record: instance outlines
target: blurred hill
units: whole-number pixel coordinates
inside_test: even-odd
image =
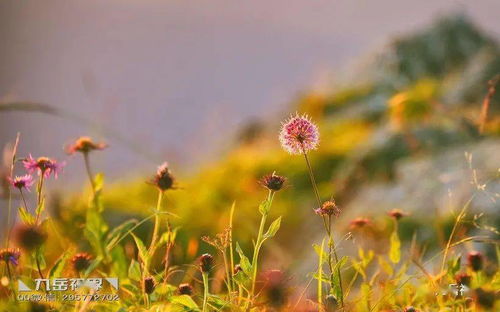
[[[481,32],[463,16],[452,16],[441,19],[427,29],[397,38],[375,56],[345,87],[325,93],[306,92],[290,105],[290,112],[308,113],[318,125],[321,133],[320,148],[310,154],[322,198],[326,200],[333,196],[343,211],[336,224],[338,233],[346,233],[349,219],[358,216],[374,216],[377,226],[386,227],[385,212],[396,207],[408,211],[413,215],[402,237],[408,239],[417,231],[421,240],[428,240],[431,247],[439,243],[429,225],[446,231],[451,210],[461,208],[476,188],[472,183],[472,168],[476,169],[478,184],[490,180],[485,192],[473,199],[472,209],[492,212],[488,222],[499,224],[498,214],[493,213],[500,206],[488,198],[486,192],[500,189],[498,170],[500,162],[500,135],[499,92],[492,99],[484,133],[478,133],[478,122],[483,99],[488,92],[488,81],[500,72],[500,49],[498,43]],[[257,181],[261,176],[274,171],[289,178],[289,186],[276,196],[271,216],[283,215],[282,228],[274,241],[274,248],[267,248],[268,261],[282,267],[295,264],[309,265],[297,256],[289,256],[317,241],[322,232],[321,220],[313,214],[314,200],[303,157],[289,155],[281,149],[277,136],[280,122],[286,115],[276,119],[256,122],[242,129],[238,140],[225,156],[190,177],[180,179],[180,189],[168,193],[166,208],[180,217],[171,219],[173,223],[182,227],[179,237],[180,244],[175,253],[180,261],[188,261],[194,257],[183,253],[190,239],[222,231],[227,223],[230,204],[236,202],[235,239],[249,242],[257,227],[258,204],[267,194]],[[142,218],[152,212],[156,196],[155,190],[145,183],[145,179],[131,184],[114,184],[105,189],[105,198],[109,221],[116,224],[130,217]],[[82,213],[86,202],[77,205],[82,209],[68,210],[66,201],[53,204],[53,212],[72,227],[73,235],[79,235],[74,225],[83,220]],[[464,157],[466,152],[472,154],[472,159]],[[201,243],[200,248],[207,250],[207,246]],[[144,235],[148,229],[146,225],[142,230]]]

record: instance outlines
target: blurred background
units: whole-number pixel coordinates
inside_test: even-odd
[[[174,222],[182,226],[176,258],[180,262],[191,261],[200,252],[211,248],[197,241],[199,236],[223,231],[230,205],[236,200],[236,234],[248,251],[258,220],[257,205],[267,194],[256,182],[262,175],[275,171],[289,178],[289,187],[277,195],[272,215],[284,215],[283,228],[267,251],[267,268],[276,267],[305,272],[311,269],[311,252],[303,253],[304,247],[321,240],[321,220],[311,212],[314,202],[303,158],[287,155],[279,146],[277,135],[281,121],[295,111],[307,113],[320,125],[321,149],[310,154],[323,198],[334,196],[343,210],[337,229],[341,238],[348,230],[350,219],[359,216],[375,217],[373,228],[363,236],[367,243],[382,251],[387,242],[380,238],[391,222],[384,213],[396,207],[412,213],[401,235],[408,241],[415,232],[422,243],[438,249],[451,226],[454,213],[474,194],[473,209],[491,214],[488,225],[498,224],[498,172],[500,158],[498,93],[492,97],[485,129],[480,134],[477,124],[490,79],[500,72],[500,2],[494,0],[460,1],[341,0],[335,1],[145,1],[118,0],[100,1],[1,1],[0,5],[0,145],[5,145],[21,132],[20,155],[50,156],[67,162],[64,175],[52,183],[51,212],[76,239],[86,203],[77,194],[86,184],[81,158],[65,156],[63,146],[83,134],[110,143],[108,150],[91,154],[93,167],[107,174],[106,215],[112,225],[131,217],[141,218],[151,212],[155,202],[155,191],[145,183],[162,161],[168,161],[182,188],[169,193],[166,206],[181,217]],[[477,186],[488,181],[487,187],[479,191]],[[477,169],[474,183],[471,167]]]

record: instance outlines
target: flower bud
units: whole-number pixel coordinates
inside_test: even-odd
[[[88,269],[90,266],[92,260],[92,256],[90,254],[86,253],[79,253],[75,255],[74,255],[72,259],[71,260],[72,268],[77,272],[82,272]]]
[[[483,267],[483,256],[480,252],[476,251],[471,251],[470,253],[469,251],[467,258],[469,267],[474,271],[480,271]]]
[[[276,173],[272,173],[272,174],[264,176],[261,180],[260,183],[266,188],[271,191],[278,191],[282,189],[286,181],[286,178],[275,174]]]
[[[193,288],[190,284],[186,283],[183,283],[178,286],[178,293],[181,295],[187,295],[191,296],[193,293]]]
[[[149,294],[153,293],[154,289],[155,291],[156,283],[153,277],[145,277],[143,281],[143,289],[144,293]]]
[[[205,254],[203,254],[200,258],[200,263],[199,261],[200,268],[203,273],[208,273],[212,268],[214,263],[214,259],[213,256],[207,253]]]

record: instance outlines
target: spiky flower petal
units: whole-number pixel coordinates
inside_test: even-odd
[[[271,191],[278,191],[282,189],[286,181],[286,178],[282,176],[277,175],[273,172],[274,173],[265,176],[261,179],[260,184],[266,188]]]
[[[333,216],[331,215],[337,216],[340,214],[340,210],[334,201],[327,201],[323,203],[321,207],[314,210],[316,214],[320,215],[321,216]]]
[[[46,178],[53,174],[56,179],[58,174],[62,169],[65,163],[59,163],[55,160],[47,157],[41,157],[34,159],[30,153],[29,157],[23,160],[24,167],[31,173],[37,172],[38,175],[42,175]]]
[[[279,136],[282,147],[291,154],[298,154],[307,153],[308,151],[316,149],[319,143],[319,133],[318,128],[306,115],[300,116],[296,114],[283,124]]]
[[[19,189],[20,190],[24,189],[23,188],[29,191],[29,189],[33,184],[34,183],[33,178],[31,175],[27,174],[22,176],[17,176],[14,178],[9,178],[9,181],[11,185]]]

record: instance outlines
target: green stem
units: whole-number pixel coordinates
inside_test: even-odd
[[[96,189],[95,182],[93,176],[90,165],[89,157],[87,152],[84,152],[83,155],[85,164],[86,172],[92,188],[92,191],[95,197]]]
[[[20,191],[21,197],[25,207],[26,211],[28,211],[28,207],[25,199],[24,194],[21,188],[19,189]]]
[[[203,305],[202,312],[206,312],[207,311],[207,307],[209,292],[209,287],[208,274],[207,272],[203,272],[202,275],[203,278],[204,290]]]
[[[229,260],[228,262],[226,251],[225,251],[222,253],[225,267],[226,272],[227,284],[228,291],[230,300],[231,302],[232,294],[232,279],[231,281],[232,270],[229,266]]]
[[[156,249],[156,243],[158,239],[158,234],[160,226],[160,214],[161,204],[163,197],[163,191],[159,190],[158,198],[157,203],[155,214],[155,221],[154,225],[152,238],[151,243],[149,249],[150,256],[154,256],[153,255]]]
[[[40,206],[42,201],[42,197],[44,178],[44,173],[42,170],[40,177],[38,185],[37,194],[38,195],[37,202],[36,217],[35,224],[38,224],[39,219],[41,210],[42,210]]]
[[[263,236],[265,227],[266,219],[267,221],[268,212],[262,213],[262,216],[258,234],[252,261],[252,267],[253,271],[252,276],[252,285],[250,294],[249,299],[253,299],[255,292],[256,280],[258,268],[258,259],[261,247],[263,243]],[[269,190],[267,208],[269,210],[274,196],[274,192]]]

